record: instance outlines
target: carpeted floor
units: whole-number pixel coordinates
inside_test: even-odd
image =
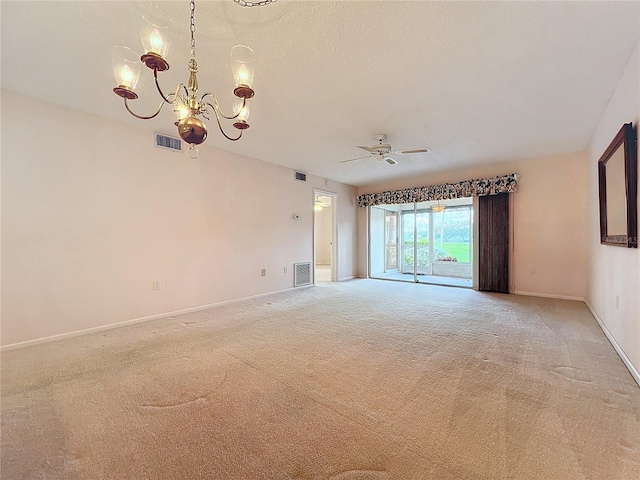
[[[330,479],[334,480],[415,479],[575,479],[640,479],[640,390],[582,302],[481,293],[464,289],[368,280],[339,283],[328,283],[167,319],[2,353],[2,423],[1,469],[2,479]]]

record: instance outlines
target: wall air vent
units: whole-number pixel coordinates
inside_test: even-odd
[[[310,261],[305,263],[294,263],[294,287],[302,286],[311,284],[311,265]]]
[[[306,183],[306,174],[301,172],[297,172],[296,170],[295,175],[295,179],[301,181],[305,181]]]
[[[155,142],[155,146],[161,148],[168,149],[177,152],[182,152],[182,140],[178,138],[172,137],[159,133],[154,133]]]

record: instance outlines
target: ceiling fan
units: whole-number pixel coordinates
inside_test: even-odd
[[[378,143],[370,147],[364,146],[358,146],[358,148],[368,151],[371,155],[341,161],[338,163],[345,163],[370,158],[376,158],[377,160],[384,161],[390,165],[396,165],[398,162],[391,155],[404,155],[426,153],[432,150],[428,147],[416,148],[397,151],[392,151],[391,145],[385,142],[388,137],[384,134],[379,134],[375,137]]]
[[[316,211],[320,211],[324,208],[330,207],[331,205],[331,199],[328,197],[320,195],[316,195],[315,199],[314,210]]]

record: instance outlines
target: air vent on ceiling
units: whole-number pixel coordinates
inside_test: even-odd
[[[301,181],[305,181],[306,183],[306,174],[301,172],[297,172],[296,170],[295,175],[295,179]]]
[[[171,150],[177,152],[182,152],[182,140],[178,138],[172,137],[158,133],[154,133],[155,141],[155,146],[158,147]]]
[[[305,285],[309,285],[311,282],[311,263],[308,262],[304,263],[294,263],[294,286],[296,287]]]

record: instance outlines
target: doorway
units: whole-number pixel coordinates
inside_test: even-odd
[[[464,198],[445,201],[373,206],[369,208],[369,277],[374,278],[420,283],[426,283],[471,288],[473,284],[474,245],[473,238],[474,227],[473,202],[471,198]]]
[[[314,283],[338,281],[337,268],[337,194],[330,192],[314,189]]]

